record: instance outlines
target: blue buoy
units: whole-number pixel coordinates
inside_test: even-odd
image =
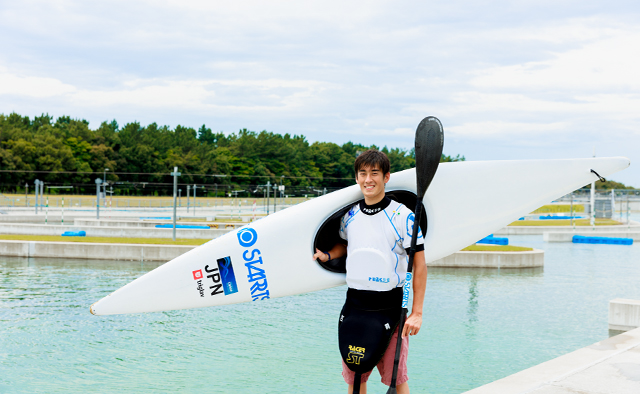
[[[62,236],[82,236],[82,237],[86,236],[86,232],[84,231],[67,231],[63,233]]]
[[[489,235],[489,236],[482,239],[475,243],[502,245],[508,245],[508,238],[494,237],[492,236],[494,235]]]
[[[623,238],[605,237],[583,236],[578,235],[574,235],[572,239],[573,244],[574,243],[601,244],[629,245],[633,245],[633,238]]]

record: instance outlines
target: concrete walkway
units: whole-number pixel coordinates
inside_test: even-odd
[[[640,328],[638,328],[602,341],[488,384],[466,392],[466,394],[635,394],[640,393]]]

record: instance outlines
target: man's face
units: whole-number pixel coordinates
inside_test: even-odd
[[[374,203],[379,201],[384,197],[385,185],[390,179],[390,173],[385,174],[377,167],[363,167],[357,172],[356,181],[360,187],[365,199]]]

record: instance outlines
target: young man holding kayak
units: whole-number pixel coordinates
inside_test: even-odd
[[[349,287],[347,298],[340,317],[339,339],[343,361],[343,376],[349,387],[348,392],[353,393],[356,373],[361,376],[360,393],[366,393],[366,383],[371,371],[360,373],[361,361],[369,358],[370,368],[377,366],[384,384],[391,385],[396,349],[397,327],[393,333],[392,328],[398,326],[402,300],[402,289],[407,269],[414,215],[407,207],[386,197],[385,186],[390,178],[390,164],[386,154],[376,150],[368,150],[357,157],[354,165],[356,180],[365,198],[352,207],[342,219],[340,227],[340,235],[344,243],[339,243],[327,251],[317,250],[313,257],[323,262],[346,255],[347,283]],[[413,302],[411,312],[402,330],[402,345],[397,376],[397,392],[402,394],[409,393],[407,370],[408,336],[417,334],[422,324],[422,314],[427,274],[424,254],[423,237],[419,236],[414,257]],[[366,347],[351,345],[368,336],[372,338]]]

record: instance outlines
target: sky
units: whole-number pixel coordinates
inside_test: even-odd
[[[544,159],[592,157],[627,156],[632,166],[610,178],[640,189],[640,2],[623,0],[423,1],[172,1],[24,1],[0,1],[0,114],[13,112],[32,117],[46,112],[55,117],[65,115],[86,120],[96,129],[102,121],[116,119],[121,126],[129,122],[200,128],[203,124],[215,131],[230,133],[243,129],[305,135],[308,140],[412,148],[416,125],[428,114],[440,118],[445,130],[444,154],[465,156],[467,160]]]

